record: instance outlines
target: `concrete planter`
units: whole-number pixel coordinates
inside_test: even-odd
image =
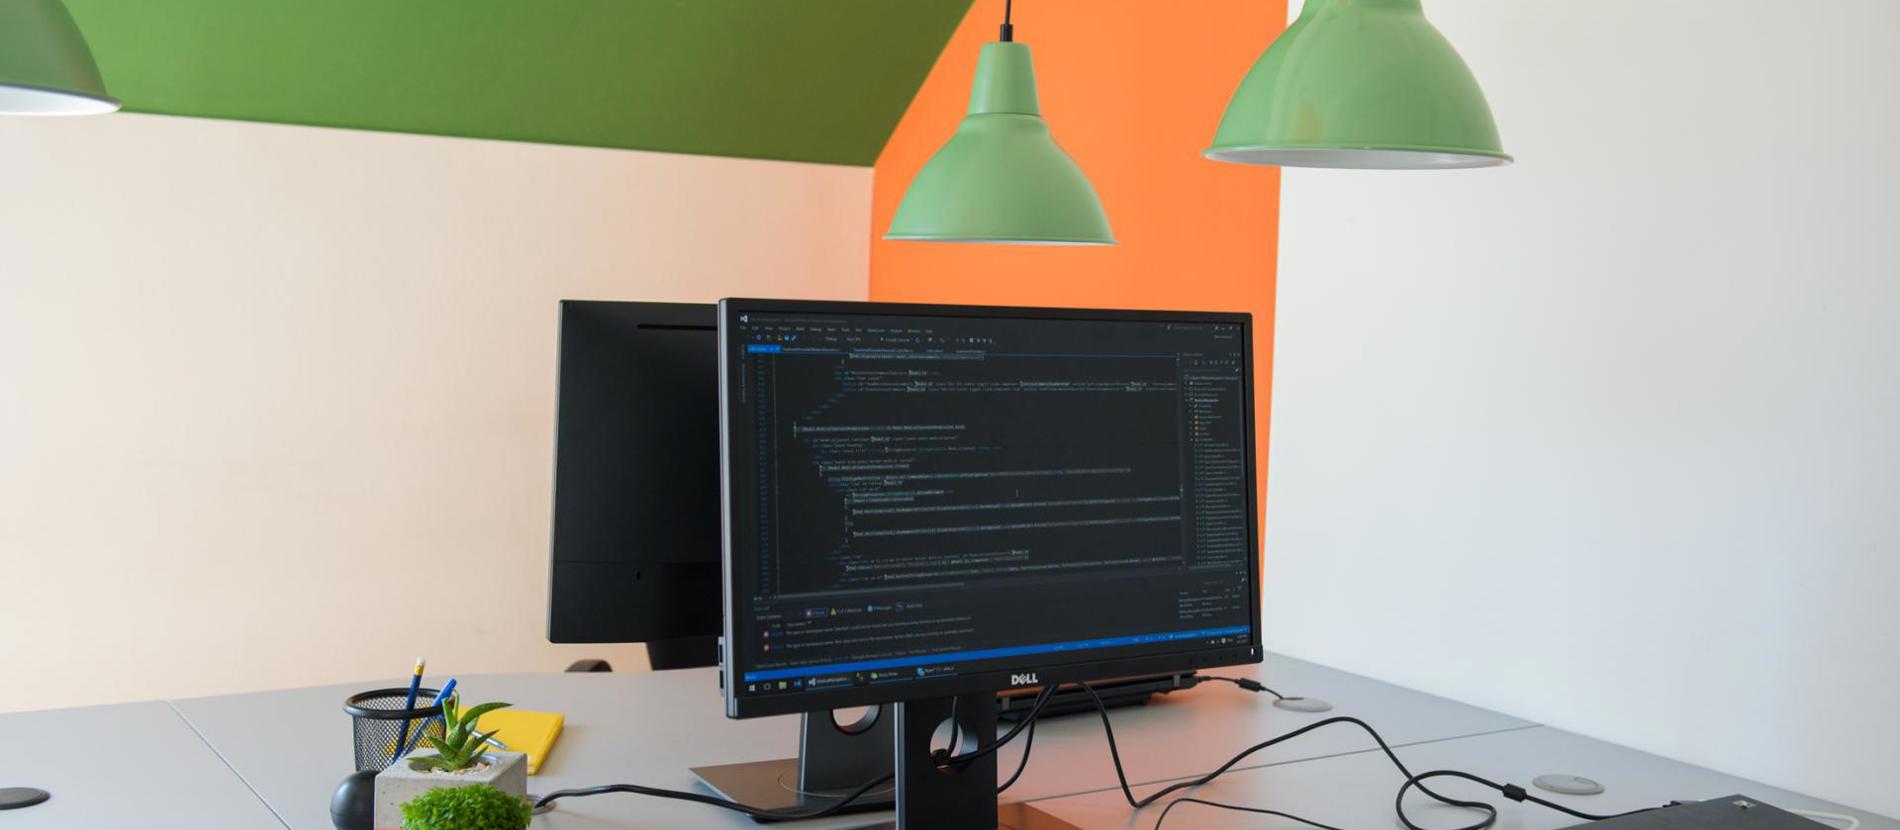
[[[487,784],[505,793],[524,798],[527,791],[527,756],[521,753],[492,750],[482,756],[488,767],[454,773],[449,773],[413,763],[414,759],[436,755],[432,750],[419,750],[388,767],[376,776],[373,826],[379,830],[399,830],[402,823],[401,805],[434,788]]]

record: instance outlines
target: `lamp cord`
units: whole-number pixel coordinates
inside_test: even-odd
[[[999,40],[1002,42],[1013,42],[1013,26],[1011,22],[1013,0],[1005,0],[1005,12],[1003,22],[1000,28],[1000,35]]]

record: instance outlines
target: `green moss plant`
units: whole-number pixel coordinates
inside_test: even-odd
[[[525,799],[508,794],[486,784],[435,788],[402,805],[402,830],[526,830],[532,818],[532,806]]]

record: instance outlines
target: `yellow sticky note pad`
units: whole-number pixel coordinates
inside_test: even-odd
[[[481,732],[498,730],[494,738],[506,745],[509,751],[525,753],[527,757],[528,775],[535,775],[562,731],[565,716],[557,713],[534,712],[511,709],[500,709],[485,713],[478,721],[477,729]]]

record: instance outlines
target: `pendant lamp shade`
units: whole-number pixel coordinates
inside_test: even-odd
[[[94,60],[81,32],[60,0],[0,0],[0,115],[82,115],[117,111],[121,103],[108,95]]]
[[[1100,199],[1084,173],[1052,137],[1041,115],[1029,46],[1013,42],[986,43],[980,55],[967,114],[954,135],[914,177],[884,238],[895,240],[1015,244],[1106,245],[1115,243]]]
[[[1513,161],[1503,150],[1491,110],[1473,74],[1452,46],[1424,16],[1419,0],[1307,0],[1299,17],[1263,54],[1234,93],[1206,157],[1218,161],[1277,166],[1376,169],[1443,169],[1498,166]]]

